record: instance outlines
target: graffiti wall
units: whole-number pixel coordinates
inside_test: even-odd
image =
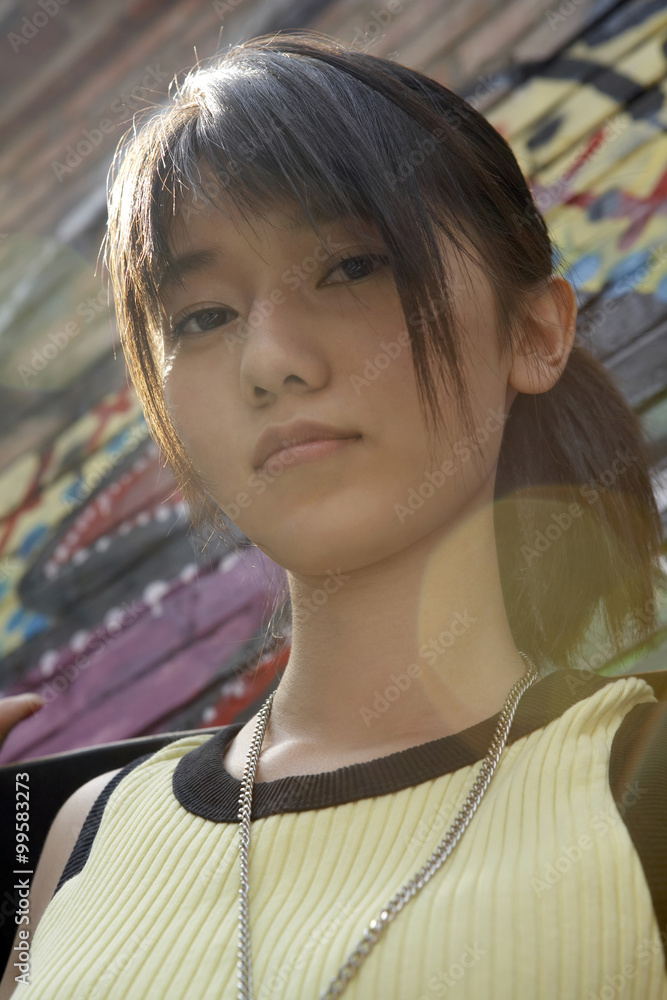
[[[652,445],[656,494],[667,527],[667,0],[526,2],[398,0],[384,6],[345,1],[278,4],[255,0],[225,3],[77,0],[62,6],[54,0],[53,9],[16,2],[3,7],[0,122],[0,684],[5,694],[38,690],[48,705],[10,735],[0,753],[0,763],[156,732],[219,725],[241,717],[276,683],[289,651],[289,633],[276,634],[270,618],[284,587],[284,574],[231,526],[228,538],[194,536],[174,478],[160,460],[125,372],[98,252],[104,232],[106,174],[116,146],[137,111],[164,100],[173,75],[231,42],[276,29],[313,28],[425,71],[464,96],[509,140],[547,220],[580,304],[578,336],[612,372],[641,418]],[[607,672],[664,668],[667,648],[667,603],[658,592],[659,628],[652,642],[607,663],[603,651],[593,665]]]

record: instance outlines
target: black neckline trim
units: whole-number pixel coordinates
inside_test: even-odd
[[[499,711],[493,716],[457,733],[366,762],[347,765],[335,770],[316,774],[290,776],[256,784],[253,792],[252,819],[262,818],[282,813],[314,810],[396,792],[455,771],[484,759],[500,715]],[[238,807],[241,783],[228,772],[223,764],[223,754],[227,745],[245,723],[239,722],[223,727],[206,741],[183,756],[175,768],[172,780],[173,792],[179,803],[191,813],[216,822],[238,822]],[[508,745],[559,717],[571,706],[595,693],[606,684],[628,678],[593,676],[584,671],[556,669],[532,685],[523,695],[518,705],[507,741]]]

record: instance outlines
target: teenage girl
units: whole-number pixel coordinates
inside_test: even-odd
[[[661,536],[638,420],[606,372],[575,338],[576,300],[517,162],[504,138],[463,99],[420,73],[308,33],[253,39],[193,72],[127,142],[112,177],[106,252],[126,358],[152,432],[175,470],[195,518],[224,530],[227,517],[288,574],[292,623],[290,658],[276,691],[252,720],[179,741],[80,788],[56,817],[34,879],[29,937],[22,944],[29,968],[15,993],[30,1000],[120,1000],[347,997],[410,1000],[444,996],[482,1000],[577,1000],[610,997],[665,1000],[667,740],[653,689],[640,677],[600,678],[581,658],[593,634],[611,651],[651,633]],[[19,973],[9,961],[0,996],[10,997]]]

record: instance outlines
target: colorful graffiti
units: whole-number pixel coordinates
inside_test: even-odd
[[[65,140],[26,160],[28,132],[8,141],[3,166],[23,169],[14,203],[2,206],[0,242],[0,530],[0,680],[5,693],[40,691],[48,705],[11,733],[0,753],[0,763],[161,731],[224,724],[259,697],[284,666],[289,645],[273,646],[269,623],[284,586],[284,575],[230,525],[229,538],[194,536],[175,480],[160,459],[125,373],[103,283],[93,266],[105,222],[99,168],[108,166],[112,145],[76,154],[84,138],[105,119],[114,144],[132,117],[135,88],[120,72],[145,79],[147,66],[121,68],[111,59],[107,76],[88,100],[54,86],[53,110],[62,116]],[[653,448],[656,494],[667,526],[667,1],[535,3],[522,19],[497,5],[457,5],[459,20],[430,0],[417,0],[372,33],[359,4],[320,4],[307,26],[359,43],[429,72],[469,98],[507,139],[520,161],[562,256],[562,271],[576,287],[580,304],[578,336],[611,369],[640,415]],[[168,5],[128,4],[124,16],[151,53],[151,76],[158,86],[190,61],[188,47],[214,29],[217,16],[210,4],[196,14],[185,0]],[[667,640],[667,607],[663,600],[655,642],[608,666],[610,672],[663,666]],[[248,14],[231,12],[227,42],[241,35]],[[37,73],[40,42],[22,52],[23,64]],[[1,124],[7,134],[19,112],[10,103]],[[264,21],[253,22],[254,34],[273,27],[268,6]],[[80,159],[58,173],[52,165],[67,163],[68,147]],[[68,32],[67,7],[55,27]],[[170,43],[163,40],[168,6]]]

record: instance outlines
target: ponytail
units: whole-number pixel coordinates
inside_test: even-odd
[[[654,588],[662,539],[661,523],[649,475],[649,457],[640,422],[603,365],[576,342],[562,375],[550,391],[535,395],[519,394],[510,409],[501,444],[495,490],[495,516],[501,580],[510,624],[517,646],[539,661],[549,659],[557,666],[574,667],[595,615],[600,615],[611,639],[610,654],[616,655],[629,643],[643,642],[655,628]]]

